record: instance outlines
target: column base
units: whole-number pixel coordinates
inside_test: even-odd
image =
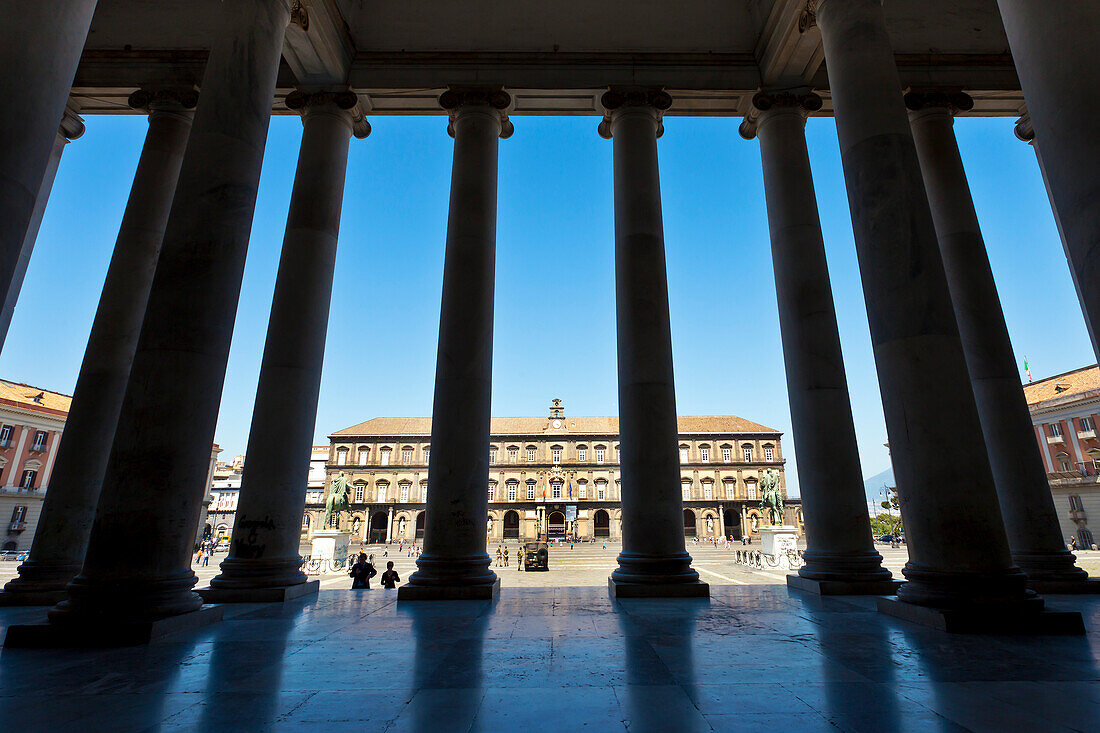
[[[50,590],[36,591],[10,590],[6,589],[0,593],[0,607],[31,606],[53,606],[67,599],[68,595],[65,590]]]
[[[397,597],[399,602],[406,601],[478,600],[493,601],[499,597],[500,589],[500,578],[495,578],[491,584],[473,585],[416,585],[411,582],[399,587]]]
[[[301,569],[303,560],[299,555],[288,558],[266,559],[262,561],[229,557],[222,561],[219,574],[211,579],[209,588],[216,591],[277,589],[293,587],[307,582],[307,576]]]
[[[1061,580],[1028,579],[1027,585],[1029,589],[1041,594],[1100,594],[1100,578],[1086,577],[1082,579]]]
[[[797,575],[805,579],[824,581],[834,581],[858,583],[888,582],[892,580],[892,573],[882,566],[882,556],[874,549],[863,552],[839,552],[833,553],[807,549],[803,554],[804,565],[797,570]]]
[[[968,607],[942,608],[916,605],[892,598],[878,598],[876,602],[879,613],[949,633],[1044,636],[1049,635],[1084,635],[1086,631],[1081,614],[1077,612],[1044,611],[1042,599],[1036,597],[1021,601],[987,604],[977,604]]]
[[[149,643],[160,638],[210,625],[222,621],[225,608],[205,605],[196,611],[149,621],[129,621],[114,623],[103,620],[88,623],[72,622],[62,624],[52,623],[17,625],[9,627],[4,640],[4,648],[89,648],[135,646]]]
[[[608,580],[608,588],[610,597],[619,599],[630,598],[709,598],[709,584],[701,581],[670,583],[636,583],[620,581],[611,576]]]
[[[211,604],[254,603],[282,603],[309,595],[317,595],[319,591],[320,580],[316,579],[307,582],[284,586],[249,588],[217,588],[211,587],[196,589],[197,593],[203,598],[204,603]]]
[[[1027,578],[1019,568],[1012,566],[1002,569],[983,572],[956,572],[929,568],[909,561],[902,571],[907,580],[897,590],[898,599],[912,605],[926,606],[934,608],[996,608],[1037,600],[1042,601],[1026,588]]]
[[[820,580],[802,577],[794,574],[786,575],[787,586],[791,589],[824,596],[847,595],[860,595],[891,596],[896,595],[898,588],[903,581],[893,579],[876,581],[854,580],[849,581],[841,580]]]
[[[6,583],[0,597],[0,606],[39,605],[53,605],[67,599],[67,586],[81,570],[81,563],[54,562],[26,560],[17,569],[18,576]]]
[[[1024,572],[1028,580],[1028,588],[1040,590],[1031,584],[1060,583],[1079,583],[1088,580],[1088,572],[1076,566],[1077,557],[1066,549],[1043,552],[1012,552],[1012,562]]]

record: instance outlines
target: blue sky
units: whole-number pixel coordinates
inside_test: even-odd
[[[552,397],[562,397],[568,414],[616,415],[611,144],[596,135],[596,118],[516,118],[516,135],[500,144],[493,414],[543,415]],[[376,416],[431,414],[452,141],[441,117],[378,117],[368,140],[353,140],[315,442],[334,431]],[[791,490],[797,486],[780,344],[758,146],[737,136],[738,118],[668,118],[659,146],[679,413],[734,414],[784,431]],[[66,149],[0,364],[1,377],[65,392],[72,391],[144,135],[143,117],[88,117],[86,135]],[[1036,378],[1093,363],[1094,359],[1033,151],[1013,136],[1011,119],[960,119],[956,129],[1018,360],[1027,355]],[[301,130],[298,119],[280,116],[272,122],[216,438],[228,456],[244,453]],[[833,121],[810,119],[807,132],[865,477],[889,467],[885,432]]]

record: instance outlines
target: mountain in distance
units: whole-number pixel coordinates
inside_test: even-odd
[[[876,506],[883,500],[881,493],[883,486],[894,486],[894,475],[891,467],[886,470],[865,479],[864,484],[867,502]]]

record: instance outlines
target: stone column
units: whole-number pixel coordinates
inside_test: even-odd
[[[485,484],[488,471],[494,304],[498,139],[512,135],[512,126],[504,113],[511,103],[510,95],[500,89],[454,88],[440,96],[440,105],[451,114],[448,129],[455,141],[450,198],[428,476],[429,483],[423,552],[417,561],[418,569],[399,590],[399,600],[474,598],[492,599],[499,591],[499,580],[491,568],[486,548],[487,496]]]
[[[65,598],[65,587],[79,571],[83,561],[152,281],[188,138],[196,95],[193,90],[140,90],[130,96],[130,105],[149,112],[149,126],[82,364],[29,558],[19,569],[19,577],[8,583],[0,597],[0,605],[57,603]]]
[[[743,138],[759,135],[786,375],[803,504],[808,527],[804,566],[787,579],[789,586],[820,593],[867,594],[892,594],[896,587],[873,544],[838,329],[804,130],[806,113],[822,107],[819,96],[805,91],[801,93],[761,93],[754,96],[755,119],[751,116],[739,127]]]
[[[610,90],[600,100],[608,113],[600,126],[600,135],[613,140],[615,230],[615,277],[621,478],[627,489],[620,498],[622,511],[622,548],[608,585],[615,596],[706,596],[710,587],[700,581],[685,547],[672,350],[656,138],[663,134],[662,113],[671,106],[672,98],[661,90]]]
[[[300,532],[322,370],[350,138],[353,133],[362,138],[370,132],[354,92],[290,93],[286,106],[302,113],[304,128],[265,345],[229,555],[221,564],[221,571],[201,593],[207,602],[281,601],[318,590],[319,581],[308,581],[301,569]]]
[[[59,125],[62,121],[79,60],[86,40],[96,0],[40,0],[20,4],[17,13],[9,11],[7,21],[0,32],[5,61],[4,73],[0,79],[0,96],[5,102],[0,119],[0,303],[8,304],[12,285],[18,291],[19,263],[24,244],[34,226],[35,210],[46,176]]]
[[[1037,3],[1030,0],[997,0],[1046,174],[1046,182],[1095,352],[1100,360],[1100,204],[1100,140],[1096,128],[1096,101],[1100,96],[1100,72],[1097,68],[1095,46],[1100,33],[1100,5],[1090,0],[1062,0],[1056,3]]]
[[[911,92],[905,96],[909,117],[965,355],[1013,560],[1027,574],[1031,587],[1049,592],[1084,583],[1088,573],[1074,566],[1075,557],[1066,549],[1018,373],[1010,339],[953,129],[953,113],[973,107],[970,97],[961,93]]]
[[[389,545],[392,539],[394,510],[393,506],[391,505],[388,512],[387,519],[387,523],[386,544]]]
[[[44,214],[64,149],[68,143],[81,137],[85,131],[84,121],[78,114],[78,105],[71,99],[66,106],[61,124],[56,135],[30,219],[27,226],[25,236],[5,299],[0,307],[0,346],[4,343],[14,312]]]
[[[911,604],[946,607],[1027,600],[1024,574],[1013,566],[931,216],[880,0],[826,0],[818,3],[817,20],[821,30],[872,341],[897,484],[901,496],[909,559],[903,571],[908,580],[899,590],[898,598]],[[898,606],[880,603],[882,611],[897,612]]]
[[[157,266],[82,571],[69,586],[70,598],[50,613],[54,623],[95,623],[105,628],[132,621],[147,621],[198,610],[203,600],[191,590],[196,581],[190,563],[238,299],[275,86],[289,10],[284,0],[242,0],[220,6],[221,18],[211,42],[200,98]]]

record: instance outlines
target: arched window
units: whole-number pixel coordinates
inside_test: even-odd
[[[725,478],[723,481],[723,490],[724,494],[723,498],[728,499],[732,499],[735,495],[735,491],[734,487],[735,483],[732,478]]]
[[[601,479],[596,481],[596,491],[598,500],[606,500],[606,491],[607,483]]]
[[[713,482],[709,480],[705,480],[702,482],[703,490],[703,496],[704,500],[709,500],[713,499]]]
[[[508,456],[508,460],[513,463],[517,462],[518,454],[518,446],[512,445],[507,448]]]
[[[700,461],[704,463],[709,462],[710,458],[710,446],[707,444],[701,444],[700,447]]]
[[[365,493],[366,487],[364,483],[356,483],[354,491],[354,502],[363,502]]]
[[[732,446],[729,444],[723,444],[721,447],[722,456],[722,460],[725,464],[731,462],[732,458]]]
[[[757,485],[755,481],[746,481],[746,495],[749,500],[755,500],[758,498],[757,493]]]
[[[561,480],[551,480],[551,498],[556,499],[562,499],[562,487],[563,485]]]
[[[408,464],[412,463],[413,449],[411,445],[407,445],[402,448],[402,464]]]
[[[753,446],[750,444],[743,444],[742,447],[743,458],[744,462],[753,462]]]
[[[764,455],[764,460],[767,462],[772,462],[774,459],[774,446],[766,443],[763,447]]]
[[[562,446],[558,445],[551,446],[552,462],[555,464],[560,464],[562,457]]]
[[[347,461],[348,453],[348,448],[344,447],[339,447],[336,452],[336,461],[337,465],[346,465]]]
[[[605,463],[605,456],[606,450],[605,446],[601,445],[594,446],[596,461],[597,464],[601,464]]]
[[[399,484],[399,499],[398,499],[400,503],[407,503],[409,500],[409,496],[411,484],[406,482],[402,482],[404,483]]]
[[[518,482],[512,481],[507,483],[507,499],[509,502],[513,502],[517,501],[518,495]]]
[[[358,450],[358,462],[360,466],[364,466],[368,465],[370,450],[369,446],[360,446]]]
[[[588,484],[587,480],[581,479],[578,483],[578,499],[588,499]]]
[[[577,453],[577,462],[585,462],[587,459],[587,447],[585,444],[581,444],[576,447]]]
[[[382,503],[387,500],[389,483],[385,481],[378,481],[376,484],[376,502]]]
[[[387,447],[383,447],[380,452],[380,465],[386,466],[390,464],[391,448]]]
[[[534,462],[536,459],[536,455],[537,447],[534,445],[528,445],[526,449],[527,459],[528,462]]]

